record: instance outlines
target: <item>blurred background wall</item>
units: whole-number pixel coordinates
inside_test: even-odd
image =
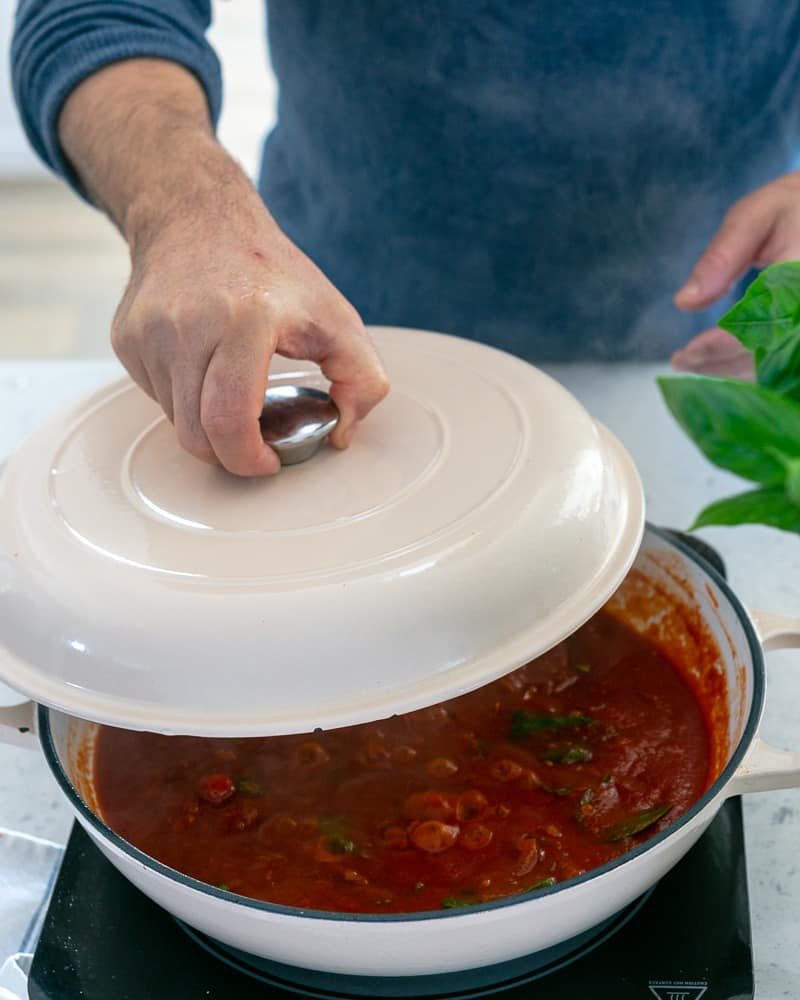
[[[109,357],[109,326],[127,277],[128,261],[124,242],[109,222],[50,175],[33,154],[20,127],[11,96],[8,59],[14,5],[13,0],[0,0],[0,358]],[[214,24],[210,36],[223,64],[225,99],[219,133],[222,142],[254,177],[264,136],[274,121],[276,89],[267,61],[264,28],[264,0],[214,0]]]

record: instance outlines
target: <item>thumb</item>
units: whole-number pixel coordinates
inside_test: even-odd
[[[674,353],[671,360],[673,368],[677,370],[712,375],[725,375],[752,380],[754,376],[754,364],[753,357],[739,342],[734,336],[717,327],[713,327],[704,331],[695,337],[683,348]]]
[[[768,190],[764,189],[736,203],[726,216],[722,224],[695,266],[688,280],[675,296],[675,304],[683,310],[697,310],[705,308],[726,293],[734,282],[759,259],[759,252],[769,237],[776,218],[776,206]]]

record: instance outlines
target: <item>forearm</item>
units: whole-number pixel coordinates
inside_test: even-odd
[[[279,458],[263,439],[260,422],[272,354],[317,362],[331,384],[330,391],[341,417],[330,438],[335,447],[346,447],[356,425],[386,394],[389,384],[357,312],[277,226],[245,174],[214,139],[204,92],[192,73],[169,61],[133,59],[114,62],[86,77],[72,90],[49,134],[52,141],[58,131],[58,157],[65,173],[76,174],[82,190],[107,211],[130,243],[132,274],[112,323],[112,346],[136,382],[163,407],[182,446],[194,456],[245,476],[272,474],[280,468]]]
[[[58,121],[59,142],[93,201],[106,211],[130,243],[144,239],[177,212],[203,199],[204,191],[217,195],[230,185],[236,188],[250,186],[241,170],[215,140],[204,91],[192,73],[176,63],[150,59],[133,59],[108,65],[82,82],[67,98]]]

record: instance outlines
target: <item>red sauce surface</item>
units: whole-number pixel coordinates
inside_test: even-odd
[[[677,670],[654,647],[602,612],[551,652],[487,687],[438,706],[377,723],[309,735],[248,739],[172,737],[102,728],[96,745],[95,778],[100,814],[117,833],[156,859],[197,879],[255,898],[300,907],[349,912],[409,912],[467,905],[553,884],[611,860],[673,821],[700,796],[710,782],[711,738],[706,712]]]

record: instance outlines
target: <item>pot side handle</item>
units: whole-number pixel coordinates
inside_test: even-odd
[[[0,706],[0,744],[6,744],[24,747],[30,749],[36,749],[38,745],[36,720],[37,716],[35,703],[31,701],[26,701],[19,704],[7,706]]]
[[[729,786],[730,795],[743,793],[800,787],[800,752],[790,751],[773,746],[756,735],[744,760],[737,770]],[[765,652],[782,649],[800,648],[800,620],[767,612],[753,611],[750,615]]]

